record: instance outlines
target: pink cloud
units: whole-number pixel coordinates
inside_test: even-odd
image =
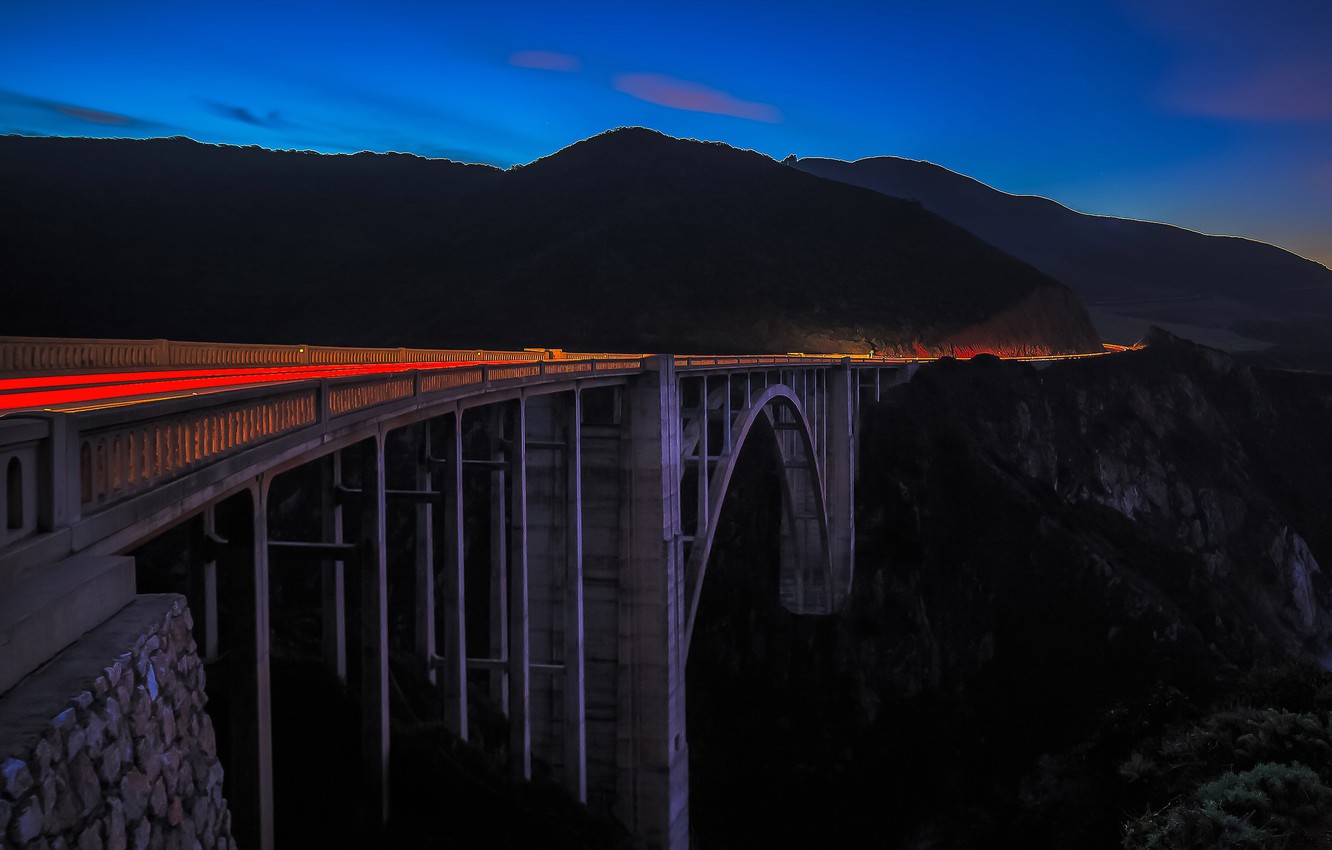
[[[1266,67],[1241,76],[1225,80],[1195,78],[1187,83],[1175,86],[1169,98],[1174,105],[1190,113],[1215,117],[1248,120],[1316,120],[1332,118],[1332,65],[1324,61],[1295,61]]]
[[[124,126],[135,122],[129,117],[115,113],[65,104],[59,104],[54,107],[57,111],[69,116],[89,123],[116,126]]]
[[[576,56],[559,52],[540,50],[528,50],[514,53],[509,57],[509,64],[518,67],[565,72],[578,72],[581,67],[581,60]]]
[[[772,105],[741,100],[727,93],[699,84],[656,73],[634,73],[616,75],[612,82],[616,89],[641,100],[670,108],[724,115],[771,123],[779,123],[782,119],[780,112]]]

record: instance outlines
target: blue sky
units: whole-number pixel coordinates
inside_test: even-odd
[[[186,135],[203,141],[328,151],[395,150],[503,165],[526,162],[611,127],[641,124],[678,136],[721,141],[770,154],[848,158],[888,154],[930,160],[1008,191],[1046,195],[1083,211],[1167,221],[1207,232],[1253,236],[1332,264],[1332,16],[1332,3],[1320,0],[1278,2],[1110,0],[896,3],[458,3],[415,0],[201,3],[194,0],[6,0],[0,7],[0,133],[108,136]]]

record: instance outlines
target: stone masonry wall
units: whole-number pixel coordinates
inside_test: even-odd
[[[176,595],[142,595],[0,698],[0,849],[90,850],[235,850],[212,723],[205,711],[204,669],[191,636],[192,618],[183,598]]]

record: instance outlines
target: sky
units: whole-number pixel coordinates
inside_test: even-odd
[[[885,2],[643,2],[475,3],[444,0],[231,0],[3,0],[0,4],[0,133],[107,137],[189,136],[200,141],[337,152],[392,150],[504,166],[530,161],[614,126],[646,126],[680,137],[719,141],[782,158],[789,154],[849,159],[889,154],[934,162],[1009,192],[1048,196],[1081,211],[1169,222],[1204,232],[1248,236],[1332,265],[1332,1],[1318,0],[1073,0]]]

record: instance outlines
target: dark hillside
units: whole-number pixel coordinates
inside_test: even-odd
[[[1169,324],[1192,338],[1237,349],[1271,342],[1299,350],[1332,352],[1332,270],[1275,246],[1242,238],[1209,236],[1171,225],[1079,213],[1046,198],[1011,195],[931,163],[892,157],[874,157],[853,162],[816,158],[793,161],[798,170],[903,198],[909,198],[1069,286],[1092,310],[1104,332],[1140,334],[1148,323]]]
[[[510,171],[400,155],[338,156],[207,146],[180,139],[143,141],[0,138],[0,221],[13,247],[0,260],[0,280],[13,295],[0,334],[311,341],[325,343],[502,347],[536,345],[615,350],[837,350],[899,347],[905,350],[1079,351],[1096,349],[1098,340],[1080,306],[1057,283],[914,204],[799,173],[756,154],[635,129],[607,133]],[[53,310],[53,298],[78,309]]]

